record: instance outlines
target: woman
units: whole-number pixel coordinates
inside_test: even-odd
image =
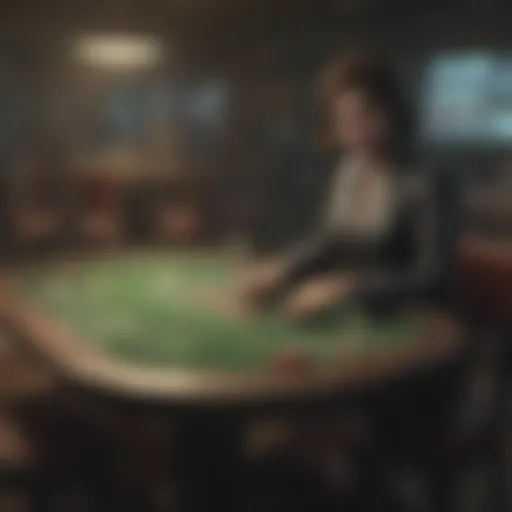
[[[293,319],[309,317],[325,309],[348,300],[356,300],[367,306],[386,306],[427,293],[437,280],[440,261],[438,226],[435,216],[436,208],[430,176],[420,171],[412,157],[412,130],[410,114],[396,78],[388,65],[380,59],[369,55],[350,55],[335,60],[324,76],[323,89],[330,137],[341,156],[334,174],[323,217],[315,235],[287,253],[257,267],[248,277],[243,289],[244,296],[251,305],[260,305],[277,298],[282,299],[285,313]],[[316,424],[306,432],[299,428],[300,439],[295,444],[297,451],[304,453],[310,467],[315,467],[324,482],[335,481],[337,490],[350,481],[337,474],[350,454],[360,461],[367,454],[365,441],[358,438],[362,428],[351,429],[349,418],[339,424],[325,426]],[[387,408],[376,429],[381,445],[392,451],[390,444],[409,431],[414,436],[418,431],[409,428],[404,410],[418,417],[413,401],[404,407],[402,402],[391,411]],[[365,500],[375,501],[376,483],[381,476],[378,462],[361,464],[363,469],[352,492],[356,504],[353,509],[366,510]],[[341,442],[329,431],[334,428],[346,432]],[[379,418],[382,414],[378,411],[371,414]],[[427,413],[439,419],[430,409]]]
[[[248,276],[243,288],[243,296],[252,305],[260,305],[276,297],[282,298],[286,315],[294,319],[311,316],[333,305],[353,298],[368,304],[389,304],[398,299],[426,292],[436,277],[438,265],[437,235],[433,197],[428,177],[417,170],[411,158],[411,127],[409,115],[400,88],[392,71],[382,60],[368,55],[351,55],[336,60],[327,70],[323,84],[323,91],[328,117],[329,132],[341,156],[332,183],[323,218],[316,234],[289,252],[259,266]]]

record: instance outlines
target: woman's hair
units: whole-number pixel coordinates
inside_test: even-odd
[[[412,130],[412,116],[395,71],[385,58],[369,53],[354,52],[336,57],[329,63],[321,77],[320,86],[321,99],[324,112],[328,114],[333,102],[340,93],[350,90],[358,90],[365,94],[371,102],[388,113],[392,122],[393,142],[401,146],[406,140],[410,142]],[[327,137],[332,143],[333,135],[329,119],[327,123]]]

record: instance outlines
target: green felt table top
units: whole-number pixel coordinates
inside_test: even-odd
[[[250,370],[265,367],[279,354],[297,350],[308,355],[314,363],[325,364],[346,351],[368,351],[410,343],[421,337],[421,325],[411,317],[373,318],[366,316],[354,305],[348,305],[337,311],[333,311],[309,325],[295,325],[285,321],[276,313],[243,316],[231,315],[220,307],[232,293],[239,266],[228,258],[195,254],[137,254],[128,252],[121,255],[104,256],[63,265],[53,265],[25,273],[17,289],[21,297],[58,322],[68,327],[82,339],[104,354],[117,360],[164,368],[172,367],[221,370]]]

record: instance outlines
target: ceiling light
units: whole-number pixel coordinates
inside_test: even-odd
[[[81,38],[76,44],[74,50],[75,57],[82,63],[91,66],[112,69],[128,69],[151,68],[155,66],[162,60],[163,52],[162,45],[156,38],[149,36],[111,35],[95,35]]]

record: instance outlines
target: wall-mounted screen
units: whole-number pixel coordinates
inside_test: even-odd
[[[440,55],[432,60],[427,67],[422,109],[423,113],[423,138],[426,142],[435,143],[499,144],[512,142],[512,55],[505,55],[489,52],[461,52]]]

